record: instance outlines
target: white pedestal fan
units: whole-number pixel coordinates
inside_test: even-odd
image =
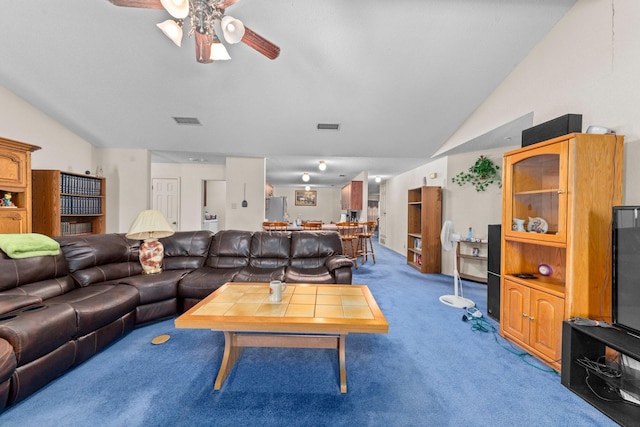
[[[460,234],[453,232],[453,223],[448,219],[444,224],[441,233],[441,243],[444,250],[452,253],[453,264],[454,268],[454,295],[444,295],[439,297],[439,300],[446,305],[457,308],[468,308],[476,306],[472,300],[462,297],[461,281],[457,267],[456,256],[456,250],[460,240]]]

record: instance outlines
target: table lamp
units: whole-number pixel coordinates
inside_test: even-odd
[[[139,249],[139,258],[144,274],[154,274],[162,271],[162,265],[164,254],[164,248],[162,243],[157,239],[170,236],[175,233],[161,212],[157,210],[145,210],[140,212],[130,227],[126,235],[127,239],[140,240],[144,240]]]

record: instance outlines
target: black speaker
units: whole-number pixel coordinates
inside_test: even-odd
[[[571,133],[578,133],[582,132],[582,114],[568,114],[557,118],[527,129],[522,131],[522,147],[528,146],[536,143]]]
[[[488,271],[487,294],[487,314],[492,318],[498,321],[500,320],[500,269],[501,247],[501,225],[488,225]]]

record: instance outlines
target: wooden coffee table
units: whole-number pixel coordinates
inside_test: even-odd
[[[222,363],[213,388],[219,390],[245,347],[272,347],[327,348],[337,349],[339,357],[340,391],[346,394],[346,334],[351,333],[388,333],[388,324],[367,286],[363,285],[329,285],[289,284],[284,292],[282,301],[278,303],[269,301],[269,287],[267,283],[242,283],[234,282],[225,284],[175,320],[176,328],[199,328],[224,331],[225,347]]]

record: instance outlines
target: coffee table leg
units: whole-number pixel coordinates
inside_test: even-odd
[[[346,366],[346,334],[341,334],[339,337],[338,347],[339,357],[340,379],[340,389],[341,393],[347,393]]]
[[[223,384],[243,350],[243,347],[236,345],[236,333],[232,332],[224,331],[225,343],[223,358],[219,371],[215,381],[214,388],[216,390],[220,390]]]

